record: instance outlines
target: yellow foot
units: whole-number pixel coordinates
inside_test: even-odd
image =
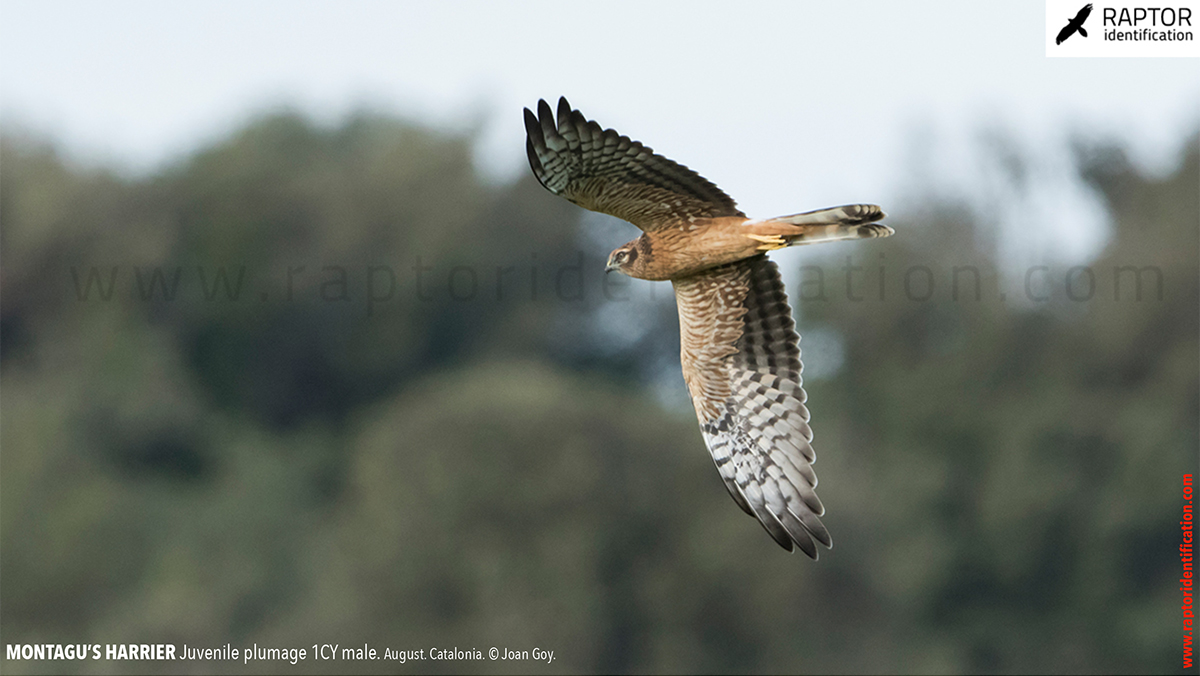
[[[759,250],[768,251],[786,247],[787,245],[786,241],[779,235],[760,235],[748,234],[744,236],[763,243],[758,248]]]

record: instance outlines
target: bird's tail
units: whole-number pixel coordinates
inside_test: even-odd
[[[891,227],[877,222],[887,216],[877,205],[846,205],[769,219],[746,225],[753,233],[751,237],[763,243],[763,250],[843,240],[892,236],[895,232]]]

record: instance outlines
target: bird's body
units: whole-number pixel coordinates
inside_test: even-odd
[[[834,216],[824,219],[818,215],[832,210],[761,220],[737,216],[702,219],[648,232],[626,245],[637,248],[640,255],[635,263],[621,270],[630,276],[653,281],[673,280],[692,275],[707,269],[747,259],[767,251],[791,246],[843,239],[856,239],[868,236],[888,236],[887,226],[873,224],[862,220],[883,217],[882,212],[872,213],[865,204],[838,208],[837,222],[831,222]],[[800,225],[787,221],[802,216],[812,216],[813,223]],[[846,209],[862,209],[863,215],[843,216]],[[872,226],[863,232],[859,231],[858,223]]]
[[[832,539],[818,517],[825,511],[816,495],[812,437],[802,384],[799,342],[777,267],[764,253],[782,247],[830,241],[888,236],[894,231],[878,222],[885,214],[875,205],[850,205],[767,219],[748,219],[729,196],[696,173],[585,117],[561,98],[556,121],[546,101],[539,101],[538,114],[525,110],[528,158],[535,175],[544,187],[582,207],[622,218],[641,228],[644,234],[612,252],[606,267],[637,278],[673,282],[680,319],[682,370],[706,443],[731,496],[748,513],[755,516],[777,542],[790,551],[796,545],[814,559],[818,557],[814,541],[830,548]]]

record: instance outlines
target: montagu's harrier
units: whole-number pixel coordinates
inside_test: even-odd
[[[814,455],[797,335],[777,266],[764,255],[767,251],[795,245],[892,235],[894,230],[877,222],[886,216],[877,205],[849,205],[768,219],[748,219],[723,191],[688,168],[654,153],[650,148],[586,119],[561,97],[556,119],[547,102],[539,100],[537,113],[524,109],[528,157],[535,176],[546,189],[584,208],[616,216],[638,226],[644,234],[612,252],[605,268],[645,280],[669,280],[674,284],[681,327],[681,356],[683,373],[707,446],[731,496],[747,513],[757,518],[776,542],[791,552],[795,545],[815,560],[818,544],[832,547],[830,535],[818,517],[825,511],[815,492]]]

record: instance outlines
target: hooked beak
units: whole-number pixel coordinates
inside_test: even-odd
[[[619,266],[610,262],[610,263],[606,264],[605,271],[606,274],[610,273],[615,270],[617,270]]]

